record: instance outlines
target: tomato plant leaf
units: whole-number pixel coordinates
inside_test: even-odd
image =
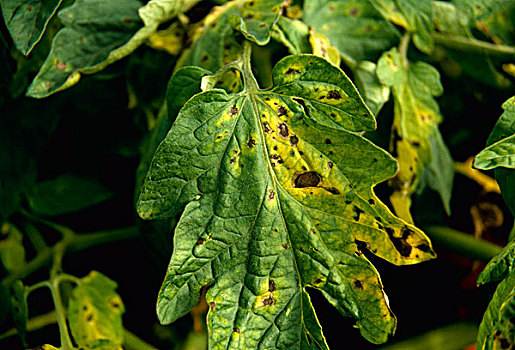
[[[22,268],[25,264],[25,249],[22,242],[23,238],[22,234],[13,224],[5,223],[1,226],[0,237],[0,257],[3,267],[10,272],[14,272]]]
[[[409,214],[410,198],[418,187],[428,184],[439,193],[445,208],[448,213],[453,177],[453,163],[450,154],[441,137],[438,126],[441,121],[441,116],[438,104],[433,97],[441,95],[443,91],[438,71],[427,63],[419,62],[412,64],[404,62],[396,50],[392,49],[384,54],[378,62],[377,75],[380,81],[384,84],[392,87],[394,98],[394,117],[392,149],[400,164],[400,170],[394,181],[394,193],[392,197],[392,202],[397,213],[407,220],[411,218]],[[421,181],[424,172],[426,177],[425,183]]]
[[[260,45],[265,45],[270,41],[272,27],[274,26],[281,14],[283,0],[248,0],[243,2],[243,6],[241,6],[238,12],[228,17],[230,23],[244,34],[246,38]],[[239,0],[233,0],[235,1],[242,2]]]
[[[515,265],[515,240],[513,240],[507,244],[500,253],[495,256],[487,265],[478,277],[477,284],[480,285],[487,283],[501,280],[513,272]]]
[[[85,0],[76,2],[71,6],[59,11],[58,16],[64,26],[55,36],[50,53],[28,90],[27,95],[31,97],[41,98],[68,87],[76,83],[80,78],[80,72],[88,68],[92,68],[104,62],[112,51],[124,45],[141,26],[141,20],[138,15],[138,9],[142,4],[137,0]]]
[[[513,336],[515,333],[515,324],[513,321],[515,317],[515,273],[512,271],[498,286],[489,304],[479,328],[477,343],[477,349],[508,349],[513,346],[514,342]]]
[[[395,45],[398,41],[399,33],[391,23],[384,19],[381,15],[368,0],[354,0],[350,1],[340,0],[327,1],[323,0],[305,0],[304,7],[303,19],[306,24],[314,27],[318,31],[323,34],[338,48],[341,53],[351,57],[355,60],[376,60],[383,51],[388,49]]]
[[[433,45],[433,41],[431,36],[433,29],[433,5],[431,0],[371,0],[371,2],[384,17],[394,23],[403,27],[408,31],[413,33],[413,42],[418,49],[425,53],[431,52]]]
[[[373,114],[377,115],[385,103],[389,100],[390,94],[390,88],[379,81],[376,74],[376,69],[377,65],[375,63],[368,61],[359,61],[352,69],[356,85],[366,104]]]
[[[63,175],[55,179],[46,181],[36,185],[32,193],[28,199],[29,205],[34,212],[44,215],[54,216],[81,210],[104,201],[112,197],[112,193],[98,182],[73,175]]]
[[[119,349],[123,341],[123,334],[122,315],[124,312],[124,306],[120,297],[115,291],[118,285],[107,277],[96,271],[92,271],[89,275],[81,279],[79,284],[73,289],[67,311],[67,316],[71,332],[75,341],[79,347],[89,348],[110,349]]]
[[[474,167],[484,170],[488,170],[499,167],[515,168],[515,133],[487,147],[476,156],[474,163]]]
[[[292,54],[311,53],[311,47],[309,41],[309,30],[307,25],[303,22],[299,20],[292,19],[285,17],[280,17],[273,29],[272,34],[272,38],[278,42],[282,43],[288,50]]]
[[[62,0],[32,0],[28,1],[20,0],[1,0],[0,4],[4,20],[11,36],[17,49],[27,56],[40,40],[44,33],[49,22],[61,4]]]
[[[173,216],[186,206],[175,231],[173,255],[159,296],[157,308],[161,323],[170,323],[187,313],[197,302],[202,287],[211,286],[206,296],[209,306],[208,323],[212,347],[265,348],[281,348],[295,345],[304,348],[327,348],[305,287],[318,288],[344,314],[356,318],[363,335],[372,342],[381,343],[395,330],[395,319],[386,301],[378,274],[361,252],[365,248],[395,264],[411,264],[434,257],[428,240],[422,232],[393,216],[372,192],[371,186],[395,174],[397,164],[388,154],[362,137],[348,131],[373,130],[375,121],[350,81],[342,71],[317,56],[301,55],[284,58],[273,69],[273,89],[263,90],[258,89],[249,67],[244,69],[245,87],[240,93],[230,94],[218,89],[209,90],[195,96],[185,104],[172,128],[156,153],[137,205],[139,215],[147,219]]]

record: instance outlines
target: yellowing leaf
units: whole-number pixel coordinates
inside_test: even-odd
[[[311,55],[287,56],[273,68],[273,88],[262,91],[255,81],[248,61],[244,61],[241,73],[246,79],[242,92],[231,94],[217,88],[197,94],[184,105],[168,135],[157,150],[137,205],[138,214],[144,218],[171,217],[185,208],[175,231],[174,250],[158,300],[157,311],[161,322],[167,324],[186,314],[197,302],[202,288],[208,286],[206,298],[210,309],[207,318],[211,348],[265,349],[290,347],[328,349],[305,287],[318,288],[343,315],[354,317],[364,337],[375,343],[383,343],[395,330],[395,318],[389,307],[377,272],[363,254],[364,249],[395,264],[410,264],[434,258],[430,243],[420,230],[393,216],[373,193],[372,186],[394,175],[397,167],[390,155],[354,132],[374,129],[375,121],[352,84],[342,71],[321,58]]]
[[[67,316],[73,338],[78,345],[85,348],[120,349],[123,342],[123,326],[121,317],[125,310],[120,297],[115,291],[117,284],[105,276],[93,270],[89,275],[81,279],[81,282],[73,289],[67,312]]]
[[[322,34],[318,33],[312,28],[310,28],[309,33],[310,34],[309,39],[311,45],[313,49],[313,54],[321,57],[325,59],[331,63],[336,66],[340,66],[340,56],[337,48],[331,45],[327,37]]]
[[[152,34],[148,39],[148,45],[152,47],[152,48],[164,50],[173,55],[178,55],[183,48],[184,29],[181,27],[180,22],[174,22],[167,28],[163,30],[158,31]]]

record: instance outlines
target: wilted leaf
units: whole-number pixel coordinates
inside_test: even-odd
[[[476,156],[474,166],[483,170],[488,170],[499,167],[511,168],[511,169],[515,168],[515,133],[487,147]]]
[[[61,4],[62,0],[1,0],[0,3],[3,16],[5,22],[17,49],[21,51],[24,55],[28,55],[39,41],[44,33],[49,22]]]
[[[5,223],[1,226],[0,237],[0,258],[3,266],[7,271],[12,272],[17,271],[25,265],[25,249],[22,242],[23,237],[20,231],[14,226],[11,224]]]
[[[498,349],[509,349],[513,347],[514,343],[515,325],[514,321],[515,317],[515,273],[512,271],[498,286],[486,311],[480,326],[477,341],[477,349],[483,350]]]
[[[502,251],[493,258],[484,269],[478,277],[477,284],[480,285],[491,282],[499,281],[506,277],[507,275],[512,273],[515,267],[515,240],[513,240],[504,247]]]
[[[110,52],[124,45],[142,25],[141,20],[138,15],[138,9],[142,4],[137,0],[84,0],[76,2],[71,6],[59,11],[58,16],[64,26],[55,36],[50,53],[28,90],[27,95],[31,97],[41,98],[68,87],[76,83],[80,78],[80,72],[88,68],[93,68],[106,60],[109,56]]]
[[[79,347],[83,347],[89,349],[93,348],[106,349],[120,349],[123,342],[123,334],[122,315],[125,311],[124,306],[120,297],[115,291],[117,284],[105,276],[93,270],[89,275],[81,279],[81,282],[74,288],[68,305],[67,316],[71,332],[75,341]]]
[[[356,318],[363,335],[372,342],[381,343],[395,330],[395,319],[389,308],[377,272],[361,252],[364,248],[395,264],[412,264],[435,256],[423,232],[393,216],[372,192],[371,187],[396,173],[396,162],[386,153],[365,139],[349,131],[372,130],[376,123],[352,84],[342,71],[316,56],[303,55],[284,58],[273,69],[273,88],[264,91],[258,88],[248,66],[244,69],[245,87],[240,93],[232,94],[216,89],[198,94],[185,104],[170,132],[157,151],[137,206],[138,213],[144,218],[170,217],[186,207],[175,231],[173,256],[159,296],[157,310],[161,322],[167,324],[186,314],[197,303],[202,287],[211,286],[206,296],[209,305],[208,324],[211,348],[237,347],[241,349],[284,348],[291,346],[326,349],[326,343],[304,287],[319,288],[342,314]]]
[[[395,27],[381,16],[381,15],[368,0],[335,0],[331,1],[321,0],[305,0],[304,5],[303,21],[307,24],[314,27],[318,31],[323,34],[338,48],[340,52],[356,60],[376,60],[382,51],[389,49],[397,43],[399,34]]]
[[[72,175],[63,175],[53,180],[49,180],[36,185],[34,191],[29,197],[29,203],[32,210],[37,213],[44,215],[59,215],[80,210],[94,205],[104,201],[112,197],[112,193],[99,183],[95,181]]]
[[[392,87],[393,94],[395,99],[392,150],[400,164],[400,170],[393,182],[394,191],[393,198],[393,204],[397,213],[407,220],[411,220],[408,214],[411,201],[410,198],[419,186],[423,186],[427,183],[440,194],[445,209],[449,212],[449,205],[451,189],[453,180],[453,164],[449,153],[439,133],[438,125],[441,121],[441,116],[438,104],[432,96],[439,96],[443,92],[438,71],[427,63],[419,62],[413,64],[403,62],[397,50],[393,49],[384,54],[378,62],[377,75],[382,83]],[[424,173],[426,177],[425,182],[420,181]]]
[[[417,48],[423,52],[427,53],[431,52],[433,45],[433,40],[431,36],[433,29],[433,6],[431,0],[371,0],[371,2],[384,17],[394,23],[403,27],[408,31],[413,33],[413,41]]]

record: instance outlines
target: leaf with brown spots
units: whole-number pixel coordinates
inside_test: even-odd
[[[67,318],[74,341],[80,347],[90,349],[94,348],[105,349],[120,349],[123,342],[123,334],[122,315],[125,310],[124,306],[120,297],[115,291],[118,285],[107,277],[96,271],[92,271],[89,275],[81,279],[79,284],[73,290],[69,302],[67,313]]]
[[[170,217],[185,209],[175,230],[173,255],[159,295],[157,309],[160,321],[167,325],[185,314],[197,303],[201,289],[207,286],[206,301],[216,305],[206,316],[212,349],[280,349],[293,347],[303,349],[328,349],[305,287],[318,288],[342,314],[355,318],[363,336],[373,343],[383,343],[395,330],[395,317],[390,309],[377,271],[361,252],[357,242],[363,242],[372,253],[395,264],[411,264],[434,258],[430,243],[420,230],[395,217],[371,190],[374,185],[394,175],[397,169],[395,161],[389,154],[354,132],[374,129],[375,121],[351,82],[341,70],[319,57],[312,55],[289,56],[277,63],[273,70],[273,87],[265,90],[259,88],[253,76],[248,51],[244,60],[235,65],[245,79],[243,91],[231,94],[219,89],[212,89],[196,95],[185,104],[166,138],[157,150],[137,204],[138,213],[144,219]],[[239,113],[231,113],[235,105]]]
[[[381,82],[386,85],[391,86],[394,98],[394,117],[391,146],[392,153],[400,163],[400,171],[392,182],[394,191],[391,200],[397,214],[406,220],[411,221],[410,209],[412,193],[427,185],[439,193],[446,211],[450,213],[450,200],[454,174],[452,159],[439,131],[438,126],[442,119],[438,104],[433,96],[439,96],[443,92],[438,71],[427,63],[419,62],[412,64],[408,62],[403,62],[398,52],[394,49],[383,54],[377,65],[377,74]]]

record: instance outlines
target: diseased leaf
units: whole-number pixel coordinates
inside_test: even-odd
[[[44,33],[49,22],[61,4],[62,0],[1,0],[0,4],[4,20],[11,36],[17,49],[27,56],[40,40]]]
[[[23,238],[22,234],[13,224],[5,223],[1,226],[0,237],[0,257],[3,267],[10,272],[15,272],[25,266],[25,249],[22,242]]]
[[[284,58],[273,69],[273,87],[267,91],[258,88],[247,62],[244,67],[245,86],[241,92],[232,95],[218,89],[209,90],[195,96],[184,105],[169,133],[157,151],[137,205],[138,214],[144,218],[170,217],[185,208],[174,234],[174,251],[158,300],[157,311],[161,322],[167,324],[186,314],[197,302],[202,288],[210,287],[205,296],[209,306],[208,321],[211,348],[267,349],[288,347],[328,349],[305,288],[318,288],[342,314],[356,318],[363,336],[375,343],[383,343],[395,328],[395,318],[389,307],[377,272],[361,252],[366,249],[395,264],[411,264],[435,257],[429,241],[421,231],[392,215],[373,193],[371,187],[396,173],[396,163],[387,153],[353,132],[375,129],[375,121],[350,81],[342,71],[317,56],[300,55]]]
[[[394,115],[392,153],[398,160],[400,164],[400,170],[393,182],[394,193],[391,199],[397,214],[410,222],[409,210],[411,203],[411,195],[420,187],[427,183],[440,194],[445,208],[449,213],[449,205],[451,189],[453,180],[453,164],[449,152],[442,139],[437,126],[442,120],[438,104],[433,97],[441,95],[443,91],[440,81],[438,70],[426,63],[418,62],[413,64],[403,62],[397,50],[393,49],[384,54],[378,62],[377,75],[380,81],[384,84],[392,87],[394,98]],[[425,182],[420,179],[426,171]]]
[[[485,350],[496,349],[509,349],[513,347],[514,343],[515,325],[514,321],[515,317],[515,273],[512,271],[498,286],[486,311],[480,326],[477,341],[477,349]]]
[[[418,49],[425,53],[430,53],[433,47],[433,41],[431,36],[433,29],[433,6],[431,0],[371,0],[371,2],[384,17],[394,23],[403,27],[408,31],[413,33],[413,41]]]
[[[286,46],[291,55],[292,54],[312,53],[312,49],[309,42],[309,28],[305,23],[299,20],[292,19],[285,17],[280,17],[273,29],[272,34],[272,38]]]
[[[95,181],[72,175],[63,175],[53,180],[49,180],[36,185],[34,191],[29,197],[29,204],[32,210],[37,213],[50,216],[59,215],[76,211],[89,207],[104,201],[112,197],[112,193],[99,183]]]
[[[511,169],[515,168],[515,133],[487,147],[476,156],[474,164],[475,167],[484,170],[488,170],[499,167],[511,168]]]
[[[382,52],[394,46],[398,41],[399,33],[392,24],[385,20],[368,0],[335,0],[331,1],[321,0],[305,0],[304,5],[303,20],[308,25],[313,26],[316,30],[324,35],[338,48],[341,53],[350,57],[355,60],[376,60]]]
[[[96,271],[92,271],[89,275],[81,279],[79,284],[73,289],[67,311],[67,316],[71,332],[75,341],[79,347],[83,347],[89,349],[95,348],[104,349],[120,349],[123,342],[123,334],[122,315],[125,311],[124,306],[120,297],[115,291],[118,285],[107,277]]]
[[[512,273],[515,267],[515,240],[513,240],[504,247],[502,251],[493,258],[479,275],[477,280],[477,284],[480,285],[491,282],[500,281],[508,275]]]
[[[313,28],[309,28],[309,40],[312,47],[312,53],[317,56],[321,57],[325,59],[329,62],[338,67],[340,66],[340,55],[337,48],[331,45],[331,44],[325,35],[319,33]]]
[[[272,27],[275,25],[281,13],[283,0],[246,0],[240,8],[238,12],[228,17],[230,23],[244,34],[246,38],[260,45],[265,45],[270,41]],[[238,2],[242,2],[239,0],[232,0]]]
[[[112,51],[124,45],[142,25],[141,20],[138,15],[138,9],[142,4],[137,0],[83,0],[76,2],[71,6],[59,11],[58,16],[64,26],[55,36],[50,53],[28,90],[27,95],[31,97],[42,98],[75,84],[80,78],[81,72],[89,68],[93,68],[107,60]]]

